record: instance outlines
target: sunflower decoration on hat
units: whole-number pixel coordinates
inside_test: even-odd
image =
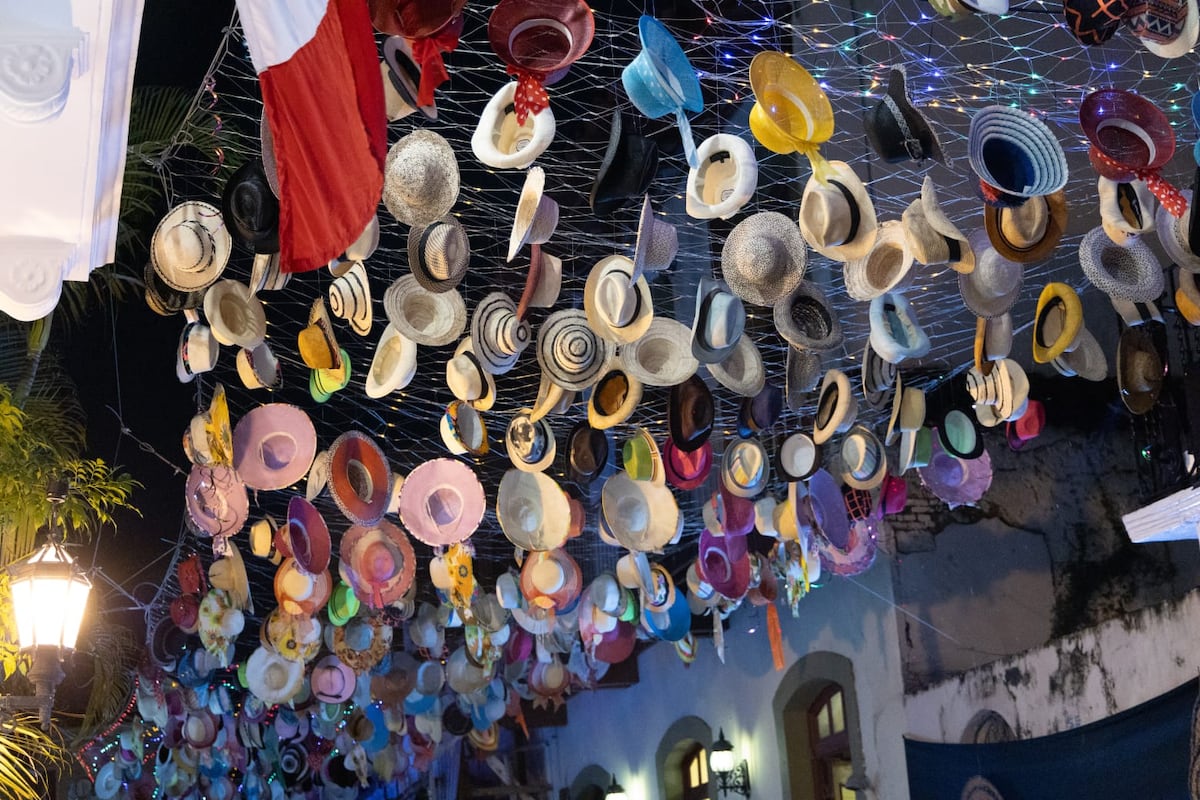
[[[823,89],[812,75],[792,58],[778,51],[763,51],[754,57],[750,66],[750,82],[756,101],[750,113],[749,123],[752,134],[767,149],[780,154],[799,152],[808,158],[818,179],[825,183],[832,174],[831,167],[819,153],[819,146],[830,139],[834,131],[834,118],[831,104]]]
[[[373,25],[379,32],[402,38],[406,43],[414,67],[419,70],[419,85],[415,104],[423,109],[434,106],[434,90],[450,78],[441,55],[456,50],[463,26],[462,12],[467,0],[371,0],[368,4]]]

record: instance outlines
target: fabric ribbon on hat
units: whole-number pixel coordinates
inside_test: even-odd
[[[1092,148],[1092,156],[1103,165],[1116,171],[1131,172],[1137,179],[1145,181],[1147,186],[1163,206],[1174,218],[1181,218],[1187,213],[1187,201],[1178,189],[1163,177],[1158,169],[1143,169],[1134,168],[1113,159],[1097,148]]]
[[[689,166],[693,169],[700,169],[700,161],[691,130],[690,122],[684,109],[681,106],[676,108],[676,118],[683,144],[685,156]]]
[[[836,173],[827,160],[821,155],[819,145],[811,142],[799,142],[796,149],[809,160],[813,171],[813,175],[821,185],[828,186],[831,178],[835,177]]]
[[[461,25],[446,24],[436,35],[409,40],[414,60],[419,67],[420,73],[417,102],[418,106],[431,106],[435,101],[434,93],[436,88],[450,79],[442,57],[443,53],[453,52],[458,47]]]
[[[781,624],[775,602],[768,603],[766,615],[768,635],[775,671],[782,671],[785,666],[785,661],[783,649]]]
[[[506,73],[517,78],[517,85],[514,95],[514,112],[518,124],[523,125],[530,114],[536,114],[549,107],[549,96],[542,83],[543,79],[542,75],[509,65]]]

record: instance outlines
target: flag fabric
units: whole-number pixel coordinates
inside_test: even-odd
[[[236,0],[252,61],[259,78],[267,123],[272,135],[279,182],[281,268],[287,273],[315,270],[339,256],[364,230],[380,202],[387,143],[385,107],[379,61],[366,3],[358,0]]]

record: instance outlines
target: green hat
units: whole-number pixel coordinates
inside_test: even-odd
[[[323,403],[329,400],[333,393],[345,388],[349,383],[351,375],[350,359],[345,349],[340,349],[341,363],[339,367],[327,369],[315,369],[310,372],[310,378],[309,387],[312,398],[319,403]]]
[[[622,591],[626,596],[627,601],[619,618],[621,621],[630,622],[637,620],[640,616],[640,604],[637,595],[630,590],[622,587]]]
[[[624,470],[635,480],[651,481],[660,484],[665,482],[665,475],[660,451],[653,437],[647,429],[639,427],[635,435],[623,443],[622,456]]]
[[[330,624],[339,627],[343,626],[356,615],[360,607],[360,602],[351,587],[340,580],[333,589],[326,608]]]

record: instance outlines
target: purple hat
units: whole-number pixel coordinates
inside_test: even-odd
[[[404,527],[418,540],[433,547],[447,546],[464,540],[472,535],[479,525],[486,509],[486,500],[483,488],[473,470],[467,464],[454,459],[440,458],[424,462],[412,470],[403,484],[399,498],[399,516]]]
[[[751,566],[745,536],[729,536],[717,537],[707,530],[703,530],[700,535],[698,564],[704,580],[723,596],[732,599],[741,598],[749,588]]]
[[[843,576],[851,576],[863,573],[872,565],[877,551],[875,519],[855,521],[849,528],[846,547],[838,547],[825,537],[820,535],[816,536],[817,547],[819,552],[822,569],[831,573]]]
[[[354,694],[356,679],[354,671],[334,655],[327,655],[314,666],[310,678],[310,685],[314,696],[321,702],[336,704],[345,702]]]
[[[975,459],[962,459],[944,451],[937,437],[933,437],[932,452],[928,466],[917,469],[923,485],[951,508],[963,505],[973,505],[979,501],[990,486],[993,474],[990,458],[986,450]]]
[[[328,568],[331,554],[331,544],[329,531],[325,521],[319,511],[303,497],[293,496],[289,502],[288,511],[288,536],[293,556],[301,569],[311,574],[321,573]]]
[[[718,489],[720,498],[721,510],[718,517],[725,535],[737,537],[748,535],[754,528],[754,501],[735,494],[726,488],[725,483],[721,481]]]
[[[234,466],[243,482],[249,488],[259,490],[277,490],[286,488],[300,479],[308,472],[316,452],[316,435],[314,427],[306,413],[300,408],[282,403],[271,403],[252,409],[240,419],[233,432]]]
[[[209,536],[230,536],[236,534],[244,525],[248,517],[249,501],[246,489],[236,471],[231,466],[193,465],[186,482],[185,489],[186,506],[191,521],[198,531]]]
[[[821,536],[835,548],[844,550],[849,547],[851,538],[850,523],[841,490],[832,475],[824,469],[818,469],[808,481],[809,496],[813,519]]]

